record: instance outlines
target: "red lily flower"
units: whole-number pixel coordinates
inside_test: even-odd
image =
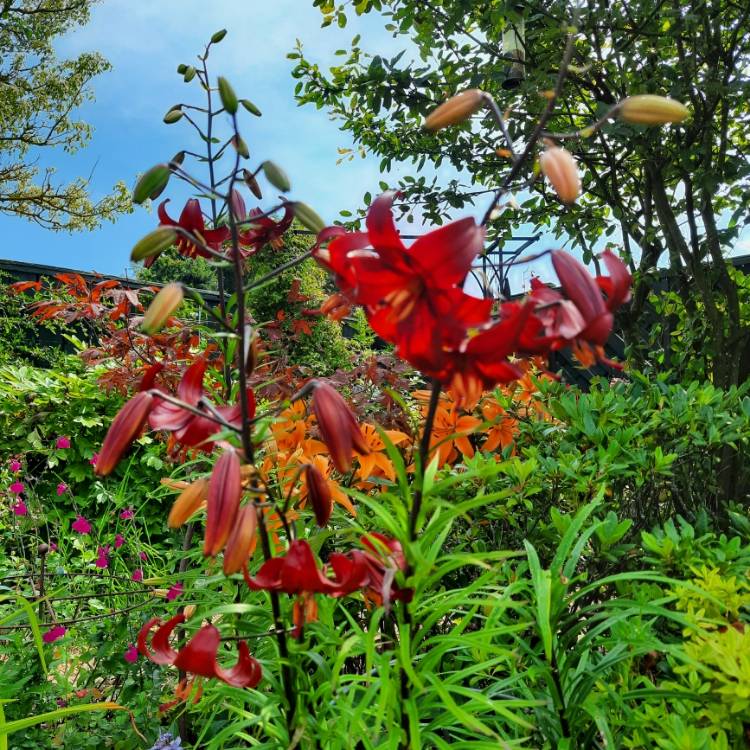
[[[221,427],[213,419],[199,416],[165,400],[159,400],[149,415],[149,424],[154,430],[163,429],[172,432],[176,441],[184,446],[198,447],[209,452],[213,447],[213,443],[207,441],[210,437],[220,431]],[[206,359],[200,358],[185,371],[177,390],[177,396],[180,400],[193,407],[200,408],[200,402],[204,400],[203,380],[207,364]],[[233,406],[216,407],[215,411],[229,423],[238,425],[241,417],[241,406],[237,404]],[[255,415],[255,400],[253,391],[248,389],[250,417]]]
[[[186,620],[185,613],[180,613],[162,625],[160,618],[153,618],[147,621],[140,630],[137,641],[139,653],[158,665],[173,665],[181,670],[197,675],[211,678],[215,677],[234,687],[255,687],[260,681],[262,674],[260,665],[250,654],[245,640],[238,643],[238,660],[236,665],[228,670],[223,668],[216,662],[221,640],[219,631],[211,624],[204,625],[182,649],[176,651],[169,645],[169,639],[175,627]],[[149,649],[147,640],[153,626],[160,626],[154,635]]]
[[[247,231],[238,233],[239,244],[252,249],[243,255],[252,255],[269,243],[276,250],[282,245],[281,238],[291,225],[294,218],[294,210],[291,204],[286,204],[284,215],[278,222],[267,216],[263,216],[263,212],[257,208],[251,209],[243,219],[243,223],[248,223],[252,225]]]
[[[257,590],[279,591],[288,594],[317,593],[327,593],[333,595],[337,590],[337,584],[326,577],[317,566],[312,550],[306,540],[296,540],[291,542],[286,555],[272,558],[263,564],[254,578],[245,572],[245,580],[250,589]]]
[[[203,240],[204,244],[216,251],[220,250],[222,243],[229,238],[229,230],[226,226],[213,229],[206,229],[203,214],[198,200],[193,198],[187,201],[181,213],[178,221],[173,220],[167,213],[166,208],[169,199],[162,202],[159,206],[157,211],[160,225],[178,227]],[[207,257],[211,256],[184,236],[178,234],[177,247],[179,252],[188,257],[194,257],[198,256]],[[152,256],[143,263],[148,267],[154,262],[157,256]]]
[[[367,214],[367,232],[334,239],[328,247],[330,267],[347,282],[353,282],[354,301],[367,307],[371,324],[380,336],[391,342],[409,341],[409,351],[426,352],[445,342],[457,343],[464,337],[466,328],[486,322],[493,301],[474,298],[465,294],[459,287],[470,270],[473,260],[482,249],[484,229],[476,225],[472,218],[462,219],[435,230],[419,238],[409,247],[404,246],[394,223],[391,209],[394,193],[385,193],[374,201]]]
[[[389,538],[379,533],[372,532],[368,535],[361,537],[361,543],[371,551],[364,554],[369,569],[370,581],[368,590],[378,603],[382,603],[387,608],[392,600],[401,600],[408,603],[412,599],[413,593],[412,589],[398,587],[394,582],[395,574],[399,571],[406,571],[408,565],[401,545],[397,540]]]

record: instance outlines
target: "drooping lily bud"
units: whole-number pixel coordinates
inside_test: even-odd
[[[184,289],[181,283],[173,282],[163,287],[158,293],[152,301],[143,319],[141,327],[144,332],[148,334],[152,334],[157,332],[166,324],[168,320],[180,305],[184,298]]]
[[[253,173],[246,169],[243,169],[243,180],[254,196],[260,200],[262,199],[262,192],[258,183]]]
[[[284,170],[272,161],[265,161],[262,165],[263,172],[270,184],[283,192],[289,192],[291,185],[289,178]]]
[[[231,193],[229,203],[232,214],[237,221],[243,221],[247,215],[247,209],[242,195],[234,188]]]
[[[562,202],[566,204],[572,204],[579,197],[581,189],[581,183],[575,158],[566,149],[555,146],[548,146],[544,153],[540,154],[539,161],[540,168]]]
[[[95,468],[95,473],[102,477],[109,475],[114,469],[122,456],[141,431],[153,406],[154,398],[149,392],[140,392],[125,404],[114,419],[110,426],[98,455],[98,459]]]
[[[150,198],[155,199],[163,191],[167,184],[171,175],[168,164],[158,164],[150,169],[141,176],[136,185],[133,192],[133,201],[137,204],[141,204]]]
[[[157,256],[177,242],[178,238],[177,232],[172,228],[168,226],[162,226],[151,232],[138,241],[131,251],[131,261],[140,261]]]
[[[690,110],[682,103],[670,98],[656,95],[636,95],[625,98],[620,104],[618,112],[620,119],[630,123],[648,125],[660,125],[675,122],[681,122],[689,116]]]
[[[463,122],[482,107],[486,95],[479,89],[471,89],[455,95],[439,106],[427,117],[424,123],[424,129],[435,131]]]
[[[369,448],[361,433],[359,426],[354,415],[344,400],[333,387],[325,383],[318,382],[315,386],[312,399],[314,411],[323,440],[329,449],[334,466],[343,474],[351,468],[352,453],[354,448],[361,454],[366,455],[370,453]]]
[[[322,218],[310,206],[303,202],[298,201],[293,204],[293,208],[295,216],[300,223],[308,229],[316,233],[316,234],[324,229],[326,225]]]
[[[207,504],[207,514],[204,545],[204,556],[215,556],[223,549],[232,530],[236,520],[241,498],[241,470],[239,458],[234,450],[226,450],[217,461],[213,469],[209,482]]]
[[[220,98],[223,106],[227,113],[231,115],[236,114],[238,106],[238,100],[233,88],[226,78],[220,76],[218,79],[218,89]]]
[[[207,478],[201,478],[185,488],[175,501],[170,511],[168,518],[168,526],[171,528],[177,528],[181,526],[190,519],[190,517],[206,504],[208,493],[208,487],[209,483]]]
[[[330,488],[325,478],[318,468],[311,464],[307,464],[304,470],[307,490],[315,515],[317,524],[320,528],[325,527],[331,515],[333,504]]]
[[[227,541],[224,556],[223,569],[226,576],[240,571],[254,550],[257,539],[256,533],[257,525],[257,517],[255,507],[250,503],[241,508],[237,514],[234,526]]]

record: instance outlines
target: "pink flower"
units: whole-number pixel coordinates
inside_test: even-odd
[[[131,577],[132,581],[137,582],[142,582],[143,580],[143,570],[140,568],[134,570]]]
[[[59,483],[56,490],[58,497],[62,495],[67,491],[68,487],[65,483]]]
[[[108,564],[109,562],[108,557],[110,549],[110,545],[107,545],[98,547],[98,557],[95,563],[96,567],[104,569],[104,568],[108,568]]]
[[[42,636],[43,641],[48,644],[57,641],[65,635],[67,631],[65,627],[60,625],[57,625],[45,632]]]
[[[54,552],[58,550],[58,547],[56,543],[52,542],[50,542],[49,545],[49,553]]]
[[[90,533],[92,528],[90,523],[82,516],[79,514],[76,519],[71,525],[72,530],[80,534],[85,535]]]
[[[130,643],[127,649],[124,654],[125,661],[132,664],[136,662],[138,658],[138,649],[134,644]]]
[[[145,552],[141,551],[140,553],[139,551],[139,558],[143,561],[145,562],[148,558],[147,559],[147,555]]]
[[[118,533],[115,537],[114,543],[114,547],[117,549],[124,545],[125,543],[125,539],[123,535]]]
[[[56,448],[61,449],[67,449],[71,447],[71,442],[69,438],[65,436],[62,436],[57,439],[56,444]]]
[[[89,461],[90,464],[95,467],[97,464],[99,457],[99,453],[94,453],[90,460]]]
[[[21,481],[17,481],[12,483],[9,488],[12,493],[18,495],[25,491],[25,486]]]
[[[16,504],[12,506],[12,510],[16,516],[25,516],[29,513],[26,505],[23,500],[19,500]]]
[[[166,597],[167,601],[173,601],[183,593],[183,586],[180,582],[170,587],[167,593]]]
[[[132,508],[127,509],[122,511],[119,516],[121,520],[130,520],[134,518],[134,512]]]
[[[10,463],[10,471],[14,473],[16,473],[20,471],[22,467],[22,465],[19,460],[13,459]]]

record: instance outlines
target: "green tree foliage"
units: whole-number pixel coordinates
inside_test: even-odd
[[[158,257],[150,268],[140,267],[136,269],[136,276],[139,281],[162,283],[166,284],[175,281],[180,281],[194,289],[217,290],[218,282],[216,270],[202,257],[188,258],[181,255],[173,248],[163,253]]]
[[[720,386],[746,379],[741,357],[750,340],[750,329],[742,317],[736,287],[724,259],[746,222],[746,207],[750,199],[747,128],[750,111],[750,19],[747,4],[720,0],[677,0],[667,3],[644,0],[591,0],[580,13],[572,66],[549,130],[568,132],[583,129],[625,96],[646,93],[668,95],[689,105],[693,116],[681,125],[655,129],[617,122],[589,137],[565,141],[582,166],[584,198],[571,209],[562,206],[542,180],[535,180],[530,161],[519,182],[531,187],[520,192],[521,211],[505,211],[491,223],[490,234],[507,239],[519,225],[530,221],[540,230],[572,238],[588,261],[607,238],[621,238],[634,270],[640,271],[628,322],[631,332],[647,301],[649,273],[667,263],[679,280],[679,292],[688,311],[705,316],[717,353],[707,374]],[[356,36],[349,50],[337,50],[340,60],[326,72],[304,55],[301,46],[293,53],[298,101],[327,108],[362,150],[379,155],[383,172],[400,162],[412,162],[415,173],[401,181],[406,212],[418,205],[425,219],[438,222],[450,211],[486,200],[508,169],[508,156],[495,150],[506,146],[490,117],[475,117],[471,123],[432,134],[420,128],[425,114],[451,94],[478,86],[494,95],[502,110],[510,109],[509,130],[517,145],[529,136],[547,101],[543,94],[553,88],[571,15],[570,2],[530,0],[521,3],[499,0],[363,0],[354,6],[357,13],[381,12],[387,29],[404,40],[404,51],[389,59],[369,50]],[[525,77],[516,89],[505,90],[509,61],[502,41],[504,33],[525,21]],[[326,24],[346,25],[348,6],[317,0]],[[461,176],[446,185],[421,170],[450,164]]]
[[[111,194],[95,202],[89,194],[87,179],[79,178],[67,184],[56,181],[54,168],[39,168],[38,162],[44,149],[59,147],[72,154],[85,145],[91,136],[91,126],[75,118],[74,109],[93,97],[88,83],[110,66],[99,53],[85,53],[72,60],[57,60],[53,47],[55,38],[88,21],[92,0],[4,0],[0,6],[0,120],[2,127],[0,142],[0,212],[25,218],[47,228],[58,230],[93,229],[104,219],[112,219],[131,205],[124,183],[118,183]]]

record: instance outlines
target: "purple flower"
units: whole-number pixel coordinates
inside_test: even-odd
[[[132,508],[127,509],[122,511],[119,516],[121,520],[130,520],[134,518],[134,512]]]
[[[65,483],[59,483],[56,489],[58,497],[62,495],[67,491],[68,487]]]
[[[56,625],[44,633],[42,636],[44,643],[52,643],[60,639],[66,634],[67,630],[64,626],[60,625]]]
[[[27,506],[23,500],[18,500],[15,505],[12,506],[13,513],[17,516],[27,516],[28,512]]]
[[[174,738],[171,733],[168,732],[161,735],[157,741],[149,750],[184,750],[180,738]]]
[[[56,444],[56,448],[61,449],[67,449],[71,447],[71,442],[69,438],[65,436],[60,436],[62,437],[57,438]]]
[[[20,471],[22,467],[22,466],[21,462],[15,459],[14,459],[10,461],[10,471],[14,473],[16,473]]]
[[[95,467],[97,464],[99,457],[99,453],[94,453],[90,460],[89,461],[90,464]]]
[[[133,571],[131,578],[134,582],[141,582],[143,579],[143,569],[139,568]]]
[[[71,525],[72,530],[80,534],[85,535],[90,533],[92,528],[90,523],[82,516],[79,514],[76,519]]]
[[[25,491],[25,486],[21,481],[17,481],[12,483],[9,488],[12,493],[18,495]]]
[[[138,658],[139,653],[137,648],[134,644],[130,643],[128,647],[124,653],[124,657],[125,661],[132,664],[136,662]]]
[[[98,547],[98,557],[95,563],[96,567],[104,569],[104,568],[108,568],[108,564],[109,562],[108,557],[110,549],[110,545],[106,545]]]
[[[141,560],[145,562],[148,558],[146,553],[142,551],[140,552],[139,553],[139,557]]]
[[[49,545],[49,553],[54,552],[58,550],[58,546],[56,543],[52,542],[50,542]]]
[[[123,535],[119,533],[115,535],[114,543],[114,547],[117,549],[124,545],[125,543],[125,539]]]
[[[171,586],[166,595],[167,601],[172,601],[179,597],[183,592],[183,586],[181,583],[177,583]]]

